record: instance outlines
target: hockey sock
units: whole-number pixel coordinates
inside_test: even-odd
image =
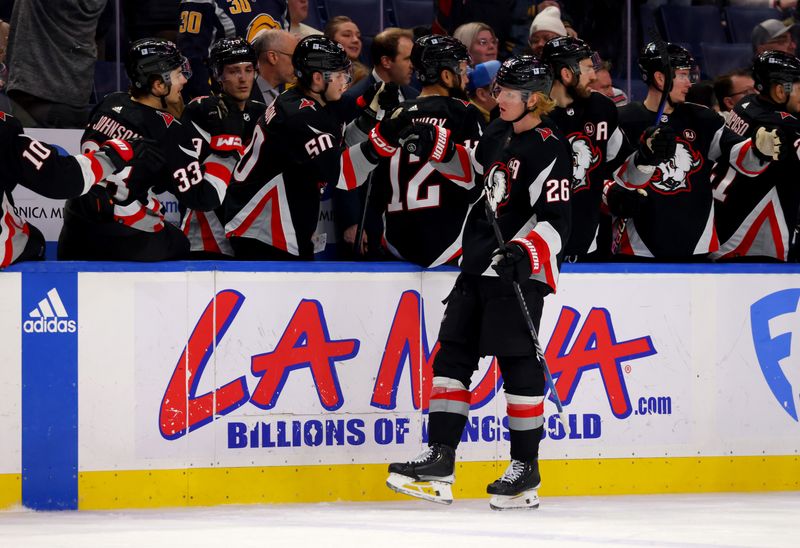
[[[510,438],[511,458],[525,462],[536,460],[543,430],[544,418],[543,414],[544,402],[544,396],[522,396],[506,393],[508,422]]]
[[[468,416],[471,396],[469,391],[464,384],[455,379],[444,377],[434,377],[429,406],[428,438],[430,443],[441,443],[456,449],[460,440]]]

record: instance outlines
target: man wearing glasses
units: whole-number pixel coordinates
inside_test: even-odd
[[[720,113],[727,122],[734,107],[742,98],[756,93],[755,84],[751,73],[749,69],[739,69],[722,75],[716,78],[713,85],[715,94],[720,108]]]
[[[266,105],[270,105],[282,91],[285,85],[295,81],[294,68],[292,64],[292,55],[300,38],[286,31],[275,29],[260,32],[253,41],[257,59],[258,75],[256,79],[257,89],[253,89],[254,100],[263,101]]]

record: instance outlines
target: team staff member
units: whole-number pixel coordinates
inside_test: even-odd
[[[154,261],[184,258],[189,251],[189,242],[179,228],[166,222],[156,194],[170,191],[184,207],[200,210],[211,210],[221,205],[233,169],[241,154],[240,121],[230,117],[220,119],[215,110],[208,121],[211,153],[203,161],[199,160],[194,140],[198,135],[166,111],[168,105],[180,96],[181,90],[190,75],[184,58],[173,42],[149,38],[133,42],[125,68],[132,83],[130,93],[109,94],[93,113],[82,139],[84,150],[93,150],[109,138],[146,139],[156,143],[155,153],[106,178],[103,186],[97,186],[87,195],[66,201],[64,223],[59,239],[58,256],[64,260],[109,260]]]
[[[342,151],[342,124],[330,109],[331,105],[340,99],[350,80],[350,62],[341,45],[319,35],[313,35],[300,40],[292,58],[298,80],[297,86],[281,94],[268,108],[265,115],[259,119],[250,144],[236,171],[226,206],[226,231],[238,259],[249,260],[312,260],[316,249],[324,248],[326,235],[314,235],[318,221],[321,195],[328,184],[335,185],[339,174]]]
[[[512,460],[503,476],[487,487],[493,509],[534,508],[539,504],[537,489],[540,483],[538,463],[539,444],[542,437],[545,380],[542,369],[538,366],[533,342],[511,282],[519,283],[534,325],[539,325],[545,295],[556,290],[559,264],[570,227],[570,194],[571,162],[563,133],[541,120],[555,105],[548,96],[553,81],[549,66],[528,55],[506,60],[497,72],[495,92],[501,116],[489,125],[475,152],[476,175],[482,178],[485,193],[468,217],[464,233],[461,273],[449,297],[439,333],[440,349],[433,363],[434,378],[430,399],[428,432],[429,444],[424,452],[411,462],[390,464],[387,484],[396,491],[441,503],[451,503],[455,455],[469,412],[470,380],[481,356],[496,355],[505,385]],[[499,251],[493,221],[498,224],[506,249]]]
[[[44,258],[45,242],[43,235],[37,228],[22,220],[15,213],[12,191],[18,184],[48,198],[63,199],[78,196],[87,192],[101,180],[124,167],[137,153],[141,154],[147,144],[138,140],[135,148],[125,141],[119,140],[106,141],[97,151],[71,156],[61,156],[55,147],[24,135],[21,123],[13,116],[0,110],[0,268],[25,260],[40,260]]]
[[[239,120],[242,131],[240,136],[245,147],[249,142],[258,120],[264,114],[266,107],[265,103],[250,100],[256,73],[256,56],[254,48],[241,37],[219,40],[212,48],[209,63],[218,95],[194,99],[187,107],[182,118],[183,123],[194,127],[200,136],[200,161],[206,159],[212,151],[208,120],[215,118],[215,110],[220,113],[216,117],[229,117]],[[225,235],[224,226],[222,222],[224,204],[215,210],[206,212],[188,209],[183,212],[181,226],[191,245],[190,250],[194,258],[233,258],[233,250]]]
[[[754,177],[744,177],[727,162],[721,162],[714,168],[714,192],[718,231],[721,243],[719,250],[712,256],[717,259],[787,261],[798,221],[800,194],[798,145],[800,145],[800,121],[797,117],[800,112],[800,60],[793,55],[777,51],[768,51],[757,57],[754,63],[753,73],[758,94],[745,97],[734,108],[728,120],[728,127],[743,137],[755,137],[760,128],[768,128],[781,142],[766,159],[773,160],[765,170]]]

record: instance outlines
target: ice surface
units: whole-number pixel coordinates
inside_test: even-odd
[[[410,499],[402,502],[233,506],[147,510],[42,513],[23,510],[0,512],[0,548],[79,548],[94,547],[179,548],[306,547],[369,547],[436,548],[554,546],[558,548],[601,546],[629,547],[642,546],[671,547],[685,546],[800,547],[800,492],[782,493],[757,493],[591,497],[544,497],[539,510],[495,512],[488,508],[488,500],[457,500],[449,507]]]

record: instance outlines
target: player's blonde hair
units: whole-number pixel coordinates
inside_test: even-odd
[[[541,91],[536,91],[531,95],[537,97],[536,103],[531,112],[533,114],[540,118],[548,114],[554,110],[556,103],[553,99]]]

